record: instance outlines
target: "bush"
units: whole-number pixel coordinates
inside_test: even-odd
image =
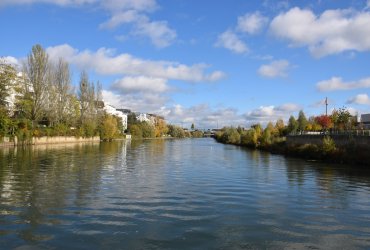
[[[115,138],[118,134],[118,128],[117,119],[116,119],[112,116],[108,115],[106,116],[105,116],[102,122],[100,130],[100,138],[103,140],[111,140]]]
[[[145,138],[154,138],[155,136],[155,128],[153,126],[146,122],[143,122],[138,125],[141,127],[142,133],[142,137]]]
[[[333,139],[331,137],[327,136],[325,136],[323,140],[322,147],[323,152],[324,154],[328,154],[333,153],[336,149],[335,143]]]
[[[131,125],[130,124],[129,130],[133,138],[141,138],[143,137],[143,133],[141,127],[139,125],[135,124]]]
[[[223,142],[230,144],[240,144],[240,135],[236,128],[226,128],[221,139],[222,139]]]
[[[180,127],[172,125],[168,125],[168,132],[170,136],[177,138],[185,138],[186,136],[186,134],[184,130]]]

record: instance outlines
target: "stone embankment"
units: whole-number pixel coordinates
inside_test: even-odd
[[[9,147],[21,145],[34,145],[53,144],[72,143],[91,142],[95,142],[100,141],[100,137],[99,136],[88,138],[81,138],[83,137],[78,138],[71,136],[56,136],[54,137],[34,137],[30,140],[24,141],[20,141],[15,137],[12,141],[9,137],[4,137],[2,142],[0,142],[0,147]]]

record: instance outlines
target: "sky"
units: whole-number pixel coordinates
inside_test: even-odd
[[[61,56],[70,63],[73,73],[73,84],[77,86],[81,70],[88,71],[91,81],[101,81],[104,101],[118,108],[125,108],[140,112],[155,113],[164,116],[168,122],[186,127],[194,123],[196,128],[220,128],[224,126],[249,126],[256,123],[274,122],[282,117],[286,122],[290,115],[297,116],[299,110],[303,110],[307,117],[325,113],[325,97],[329,100],[328,111],[345,107],[353,114],[370,113],[370,0],[216,0],[13,0],[0,0],[0,56],[13,63],[20,65],[30,52],[33,45],[40,44],[45,48],[51,61],[57,61]]]

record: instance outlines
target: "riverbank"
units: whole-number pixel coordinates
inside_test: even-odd
[[[300,140],[295,143],[285,137],[277,138],[268,142],[261,143],[257,140],[255,144],[250,142],[244,143],[242,139],[236,140],[230,140],[229,137],[230,133],[221,133],[215,136],[216,141],[220,143],[229,144],[265,151],[275,154],[279,154],[291,157],[295,157],[310,160],[332,163],[370,167],[370,155],[369,153],[370,145],[359,143],[355,143],[354,139],[348,139],[346,143],[342,143],[337,146],[331,137],[327,136],[315,141],[309,140],[304,141]]]
[[[98,136],[87,138],[79,137],[79,138],[71,136],[60,136],[50,137],[44,136],[46,137],[34,137],[28,140],[23,141],[19,140],[15,137],[11,139],[7,137],[4,137],[2,142],[0,142],[0,148],[3,147],[10,147],[26,145],[35,145],[56,144],[62,144],[73,143],[92,142],[96,142],[100,141],[100,137]]]

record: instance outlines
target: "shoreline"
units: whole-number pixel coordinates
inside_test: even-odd
[[[330,152],[324,152],[320,145],[312,144],[300,144],[288,145],[285,141],[276,143],[266,146],[259,146],[255,147],[253,146],[234,143],[225,143],[220,141],[215,138],[216,142],[224,144],[234,145],[253,150],[258,150],[266,152],[273,154],[277,154],[282,155],[286,157],[290,157],[302,159],[307,161],[338,164],[345,165],[351,165],[357,168],[362,168],[370,171],[370,154],[368,154],[368,148],[359,146],[348,145],[336,148],[336,149]]]

